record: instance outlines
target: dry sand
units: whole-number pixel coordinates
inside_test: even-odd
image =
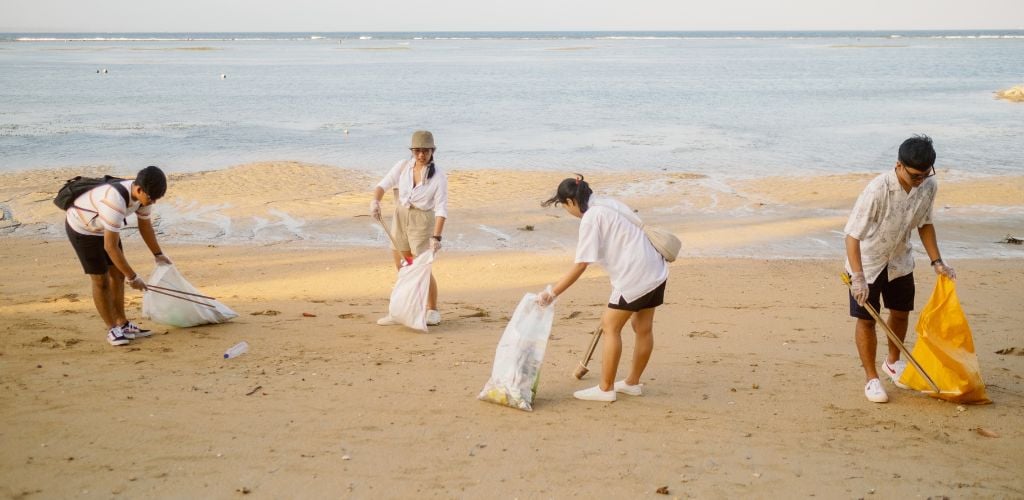
[[[162,246],[192,283],[235,309],[241,316],[228,324],[182,329],[154,325],[157,335],[118,349],[107,345],[71,247],[56,230],[61,217],[49,203],[54,179],[67,179],[69,171],[0,175],[0,197],[17,223],[0,227],[0,328],[0,494],[14,498],[238,498],[245,493],[258,498],[657,498],[662,486],[675,498],[796,497],[841,498],[1024,498],[1024,342],[1021,300],[1022,258],[957,260],[960,298],[968,315],[992,406],[959,406],[885,384],[892,400],[886,405],[867,403],[839,272],[841,254],[832,259],[724,259],[689,256],[673,264],[666,304],[657,311],[655,354],[645,375],[646,395],[606,404],[575,401],[571,391],[597,383],[598,359],[584,382],[570,377],[608,296],[607,278],[594,268],[559,301],[534,413],[521,412],[474,399],[490,374],[496,342],[520,296],[555,280],[570,264],[576,223],[555,210],[539,210],[535,191],[562,176],[548,173],[458,172],[452,174],[451,246],[435,263],[445,322],[426,334],[373,324],[384,313],[394,273],[380,240],[364,215],[371,176],[326,167],[281,163],[175,176],[161,215]],[[710,191],[699,176],[681,175],[670,184],[659,178],[656,197],[640,192],[653,184],[640,174],[626,183],[596,175],[594,179],[694,245],[712,252],[732,245],[753,245],[837,229],[824,204],[846,211],[867,177],[815,180],[815,187],[771,189],[771,181]],[[799,210],[804,203],[826,214],[802,220],[753,215],[752,230],[732,237],[709,217],[680,220],[678,215],[728,205],[755,207],[761,205]],[[1020,178],[994,183],[987,204],[1019,205]],[[153,268],[137,235],[126,236],[127,258],[145,273]],[[935,279],[919,258],[918,309],[928,297]],[[235,189],[233,181],[277,173],[281,182]],[[241,339],[251,343],[250,353],[225,361],[220,353]],[[943,185],[951,205],[961,184]],[[140,295],[129,292],[131,312],[140,311]],[[361,237],[365,246],[342,244]],[[624,358],[633,342],[626,334]]]

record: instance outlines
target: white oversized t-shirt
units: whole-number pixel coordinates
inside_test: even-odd
[[[895,169],[873,179],[863,191],[856,202],[844,230],[845,234],[860,241],[862,265],[866,281],[872,284],[885,268],[890,281],[909,274],[915,269],[910,239],[912,230],[932,223],[932,208],[938,184],[931,178],[925,180],[921,185],[906,192],[900,184]],[[846,271],[852,272],[847,258]]]
[[[102,236],[105,230],[120,232],[124,225],[125,218],[134,213],[140,219],[149,219],[153,205],[144,207],[138,200],[131,200],[131,187],[133,180],[128,179],[119,183],[127,189],[129,196],[128,204],[115,187],[108,185],[100,185],[77,197],[73,206],[66,211],[66,220],[72,229],[81,234],[93,236]]]
[[[667,263],[650,242],[638,224],[628,218],[633,212],[628,206],[614,199],[592,196],[587,210],[581,218],[575,263],[597,263],[604,267],[610,278],[613,289],[608,303],[618,303],[622,297],[628,302],[633,302],[661,285],[667,279],[669,272]]]

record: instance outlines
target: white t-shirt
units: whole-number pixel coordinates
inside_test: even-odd
[[[448,189],[446,173],[435,165],[435,172],[432,178],[427,179],[425,174],[421,183],[413,188],[413,174],[414,160],[399,160],[377,185],[386,192],[397,186],[399,194],[398,203],[404,206],[425,210],[433,210],[435,216],[447,218],[447,205]]]
[[[622,297],[628,302],[633,302],[656,288],[666,281],[669,273],[668,264],[650,242],[642,230],[630,217],[639,221],[628,206],[614,199],[592,196],[589,202],[589,209],[582,215],[575,263],[597,263],[604,267],[610,278],[613,290],[608,303],[618,303]]]
[[[127,189],[129,196],[128,204],[115,187],[108,185],[100,185],[81,195],[76,199],[73,206],[66,211],[66,220],[72,229],[83,235],[102,236],[105,230],[120,232],[124,225],[125,219],[134,212],[139,219],[149,219],[153,205],[143,207],[138,200],[131,200],[131,187],[133,180],[128,179],[119,183]]]
[[[855,204],[844,230],[845,234],[859,240],[864,274],[867,283],[873,283],[886,267],[888,279],[892,280],[909,274],[915,269],[910,239],[912,230],[932,223],[932,208],[938,184],[931,178],[925,180],[921,185],[906,192],[900,184],[895,170],[880,175],[871,181],[861,194]],[[848,272],[852,272],[848,258],[845,265]]]

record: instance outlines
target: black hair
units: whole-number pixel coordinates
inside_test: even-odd
[[[432,151],[431,155],[431,159],[427,166],[426,175],[426,179],[431,179],[435,173],[434,152]]]
[[[159,168],[155,166],[148,166],[138,172],[135,179],[134,183],[139,186],[151,199],[156,200],[164,196],[167,189],[167,180],[163,171]]]
[[[574,201],[579,208],[581,213],[585,213],[589,207],[589,200],[593,192],[588,183],[584,181],[583,175],[577,174],[575,178],[567,178],[561,181],[554,196],[542,203],[542,207],[564,204],[570,199]]]
[[[902,143],[899,149],[898,156],[898,160],[906,167],[920,171],[927,171],[933,167],[936,157],[936,153],[932,144],[931,138],[926,135],[915,135]]]

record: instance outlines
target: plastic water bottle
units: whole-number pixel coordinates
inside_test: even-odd
[[[223,355],[224,359],[234,358],[248,351],[249,346],[246,341],[242,341],[228,349]]]

